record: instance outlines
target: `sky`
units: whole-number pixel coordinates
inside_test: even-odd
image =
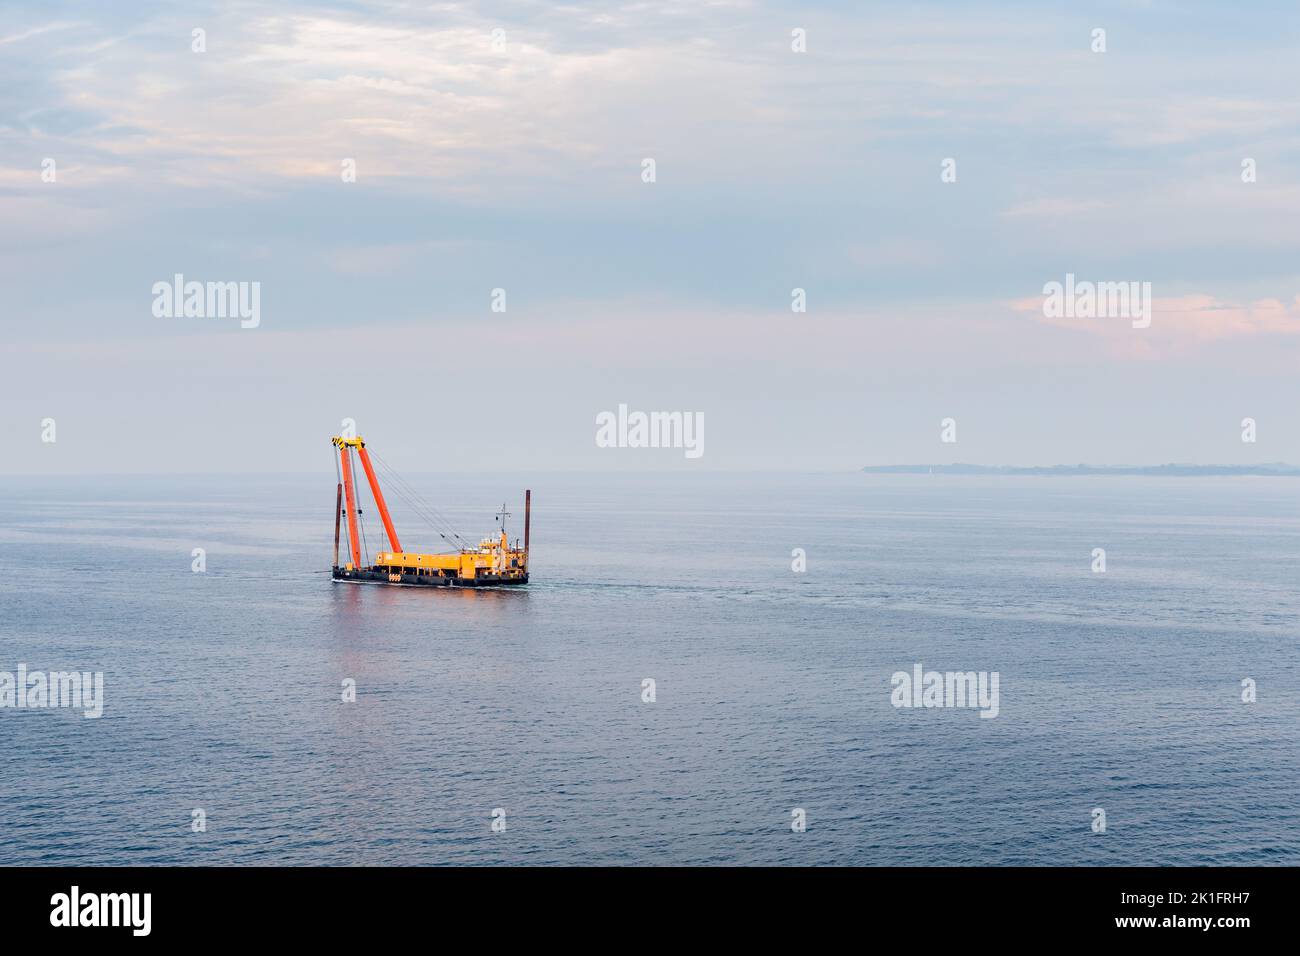
[[[0,2],[0,438],[0,474],[315,472],[345,418],[399,471],[842,470],[893,463],[1100,464],[1300,462],[1300,7],[1292,3],[526,3]],[[1150,282],[1153,316],[1145,329],[1122,317],[1047,317],[1043,287],[1070,274],[1095,282]],[[597,415],[619,408],[703,415],[703,451],[597,446]],[[154,287],[180,274],[190,281],[259,283],[259,322],[157,314]],[[804,289],[806,312],[792,311],[792,289]],[[1255,419],[1255,442],[1242,442],[1244,418]]]

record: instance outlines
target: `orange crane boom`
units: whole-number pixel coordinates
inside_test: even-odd
[[[350,547],[354,567],[361,567],[360,543],[358,532],[356,512],[350,456],[347,447],[340,446],[340,459],[346,504]]]
[[[390,548],[394,551],[401,552],[402,548],[392,523],[385,501],[363,442],[357,446],[359,456],[390,543]]]

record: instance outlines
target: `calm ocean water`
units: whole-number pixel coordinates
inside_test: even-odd
[[[452,591],[331,584],[332,473],[315,479],[4,479],[0,495],[0,668],[103,670],[107,703],[99,721],[65,710],[0,710],[0,862],[67,864],[468,864],[1193,864],[1300,863],[1300,481],[1268,479],[866,477],[862,475],[534,476],[533,584],[520,591]],[[1000,714],[993,720],[964,709],[901,710],[890,706],[890,675],[920,662],[928,669],[1000,672]],[[520,514],[523,478],[409,477],[469,535],[486,534],[503,498]],[[397,505],[398,527],[409,550],[441,543]],[[1258,681],[1258,703],[1241,702],[1242,678]],[[207,549],[207,573],[191,573],[192,548]],[[1107,549],[1107,573],[1089,570],[1094,547]],[[356,679],[358,702],[340,702],[343,679]],[[1106,810],[1107,833],[1091,832],[1092,808]],[[791,572],[792,549],[807,551],[807,573]],[[794,807],[807,810],[807,832],[790,831]],[[192,809],[206,811],[207,833],[191,832]],[[655,679],[657,701],[641,702],[642,679]],[[489,827],[496,807],[506,809],[506,832]]]

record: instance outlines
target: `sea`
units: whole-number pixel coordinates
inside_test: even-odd
[[[532,488],[531,583],[517,589],[431,589],[331,582],[335,475],[0,479],[0,670],[102,672],[102,716],[90,719],[74,707],[0,707],[0,863],[235,865],[1215,865],[1300,864],[1300,479],[1248,477],[1048,477],[674,472],[654,473],[405,476],[448,524],[474,540],[493,533],[504,500],[509,537],[522,536],[523,489]],[[898,676],[915,670],[998,675],[998,707],[898,705]],[[390,502],[406,550],[438,550],[444,541],[401,501]],[[362,508],[370,553],[380,547],[378,516]]]

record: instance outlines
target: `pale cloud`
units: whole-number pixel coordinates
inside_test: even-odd
[[[1056,218],[1066,216],[1074,217],[1103,212],[1109,208],[1109,204],[1104,200],[1096,198],[1043,198],[1019,202],[1000,213],[1004,218]]]
[[[331,253],[328,260],[331,267],[341,274],[351,276],[387,276],[419,263],[437,259],[452,253],[462,253],[478,244],[470,241],[425,241],[418,242],[373,244],[352,246],[339,249]]]
[[[0,249],[11,251],[25,251],[48,242],[65,242],[83,237],[103,235],[111,229],[114,217],[109,210],[71,202],[66,195],[58,193],[52,184],[40,184],[38,174],[27,174],[38,181],[32,194],[0,195],[0,219],[5,225],[0,232]],[[9,274],[14,281],[30,272],[16,257],[0,256],[0,275]],[[45,189],[44,195],[34,190]]]
[[[877,267],[927,268],[941,266],[945,257],[944,253],[938,242],[905,238],[896,238],[891,240],[850,246],[846,253],[849,261],[858,266]]]
[[[130,178],[133,173],[129,166],[78,163],[56,164],[56,183],[47,183],[42,180],[43,167],[37,161],[46,157],[33,157],[35,163],[29,168],[21,168],[0,166],[0,189],[14,189],[43,186],[47,187],[47,191],[53,191],[52,187],[71,189],[75,190],[101,186]]]
[[[194,55],[179,30],[170,48],[144,53],[123,47],[55,76],[64,104],[103,117],[90,139],[94,147],[174,184],[190,186],[201,176],[210,186],[243,179],[336,177],[341,157],[357,158],[363,176],[480,184],[501,175],[528,176],[547,163],[635,167],[645,149],[680,150],[712,122],[711,113],[735,115],[742,90],[756,82],[755,69],[730,62],[724,50],[704,41],[591,51],[547,49],[545,36],[509,32],[505,52],[494,49],[486,22],[478,27],[389,27],[365,21],[300,16],[221,20],[208,26],[208,53]],[[716,105],[692,95],[702,86],[724,98]],[[626,143],[627,155],[611,156],[611,142]],[[187,159],[186,165],[162,162],[169,156]]]
[[[16,33],[0,36],[0,46],[16,44],[53,32],[71,30],[87,24],[79,22],[64,22],[60,21],[20,31]]]
[[[682,5],[670,10],[629,3],[595,16],[577,8],[556,10],[545,26],[501,20],[471,7],[387,5],[383,15],[297,12],[266,16],[217,12],[206,18],[208,53],[189,52],[189,21],[162,17],[129,41],[51,49],[58,104],[101,117],[89,143],[170,183],[329,176],[337,156],[364,156],[366,175],[475,187],[492,177],[534,175],[548,163],[583,163],[589,171],[609,172],[636,158],[618,152],[656,150],[720,177],[736,169],[780,168],[822,150],[830,163],[850,159],[843,147],[865,123],[875,144],[902,137],[920,119],[943,123],[959,146],[977,129],[1009,126],[1007,97],[1015,97],[1015,125],[1039,129],[1043,141],[1085,137],[1131,150],[1226,136],[1286,135],[1300,121],[1300,99],[1289,93],[1268,101],[1182,92],[1176,86],[1192,64],[1111,59],[1103,70],[1082,47],[1066,53],[1045,43],[1044,27],[954,10],[939,18],[917,12],[867,24],[852,16],[811,26],[812,51],[801,59],[788,52],[789,25],[742,4],[720,9]],[[1154,69],[1162,83],[1134,97],[1134,69]],[[506,31],[506,50],[494,49],[490,31],[500,23]],[[1084,76],[1095,95],[1082,98],[1074,87]],[[567,22],[588,42],[574,43]],[[163,160],[183,156],[189,168]]]
[[[1288,302],[1277,298],[1266,298],[1243,303],[1227,302],[1208,293],[1153,298],[1150,327],[1134,329],[1129,318],[1073,318],[1044,316],[1044,297],[1025,298],[1009,303],[1013,310],[1041,324],[1103,339],[1110,354],[1116,358],[1146,360],[1174,358],[1192,351],[1213,347],[1228,339],[1282,338],[1292,345],[1300,334],[1300,294]]]
[[[1261,100],[1233,99],[1216,96],[1173,96],[1161,98],[1147,97],[1116,109],[1110,117],[1115,140],[1131,146],[1163,146],[1189,143],[1227,137],[1247,142],[1272,132],[1291,133],[1300,121],[1300,99],[1291,94],[1279,99]]]

